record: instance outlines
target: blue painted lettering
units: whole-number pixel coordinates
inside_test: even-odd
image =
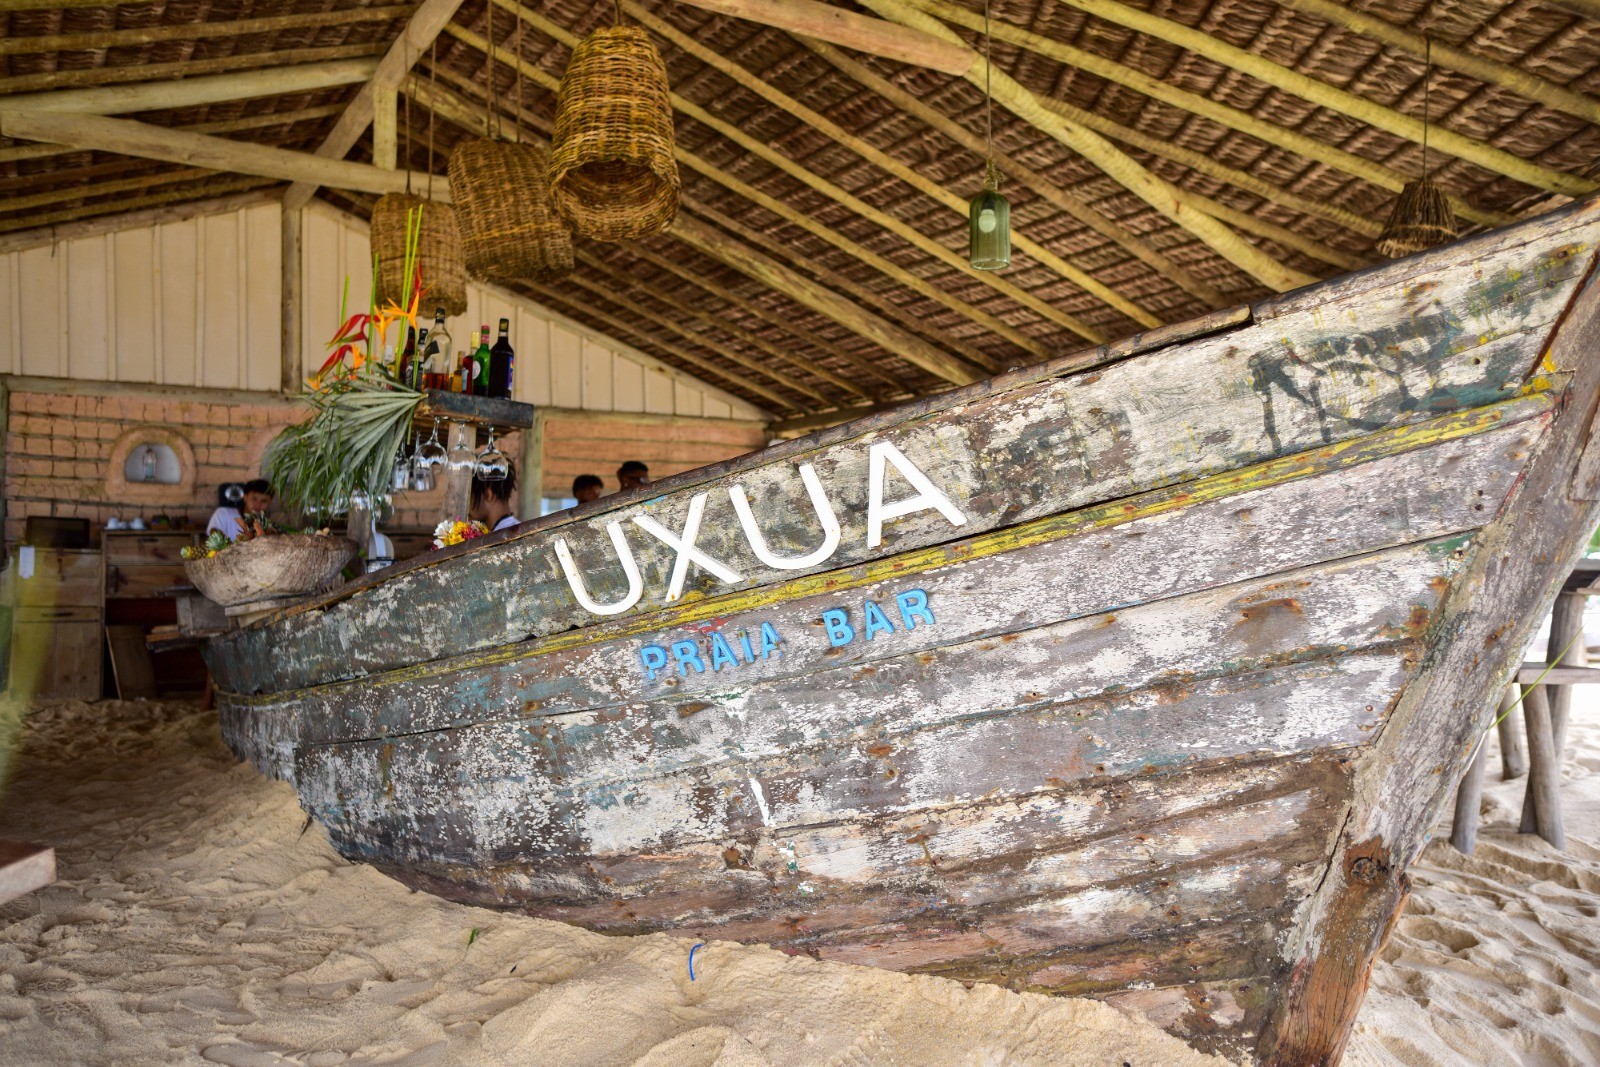
[[[699,673],[705,673],[705,666],[699,654],[698,646],[692,641],[686,640],[673,643],[671,647],[673,656],[677,661],[677,668],[680,676],[686,676],[688,667],[692,666]]]
[[[660,645],[649,644],[642,647],[639,652],[647,675],[647,680],[654,680],[657,676],[658,672],[667,665],[668,659],[666,650]]]
[[[930,626],[936,621],[929,607],[927,593],[920,589],[914,589],[898,594],[896,598],[902,621],[907,630],[914,629],[915,625],[914,619],[920,618]]]
[[[882,610],[875,602],[869,600],[864,602],[864,635],[867,640],[872,640],[877,633],[894,633],[894,627]]]
[[[783,653],[780,646],[781,638],[773,625],[764,621],[760,626],[761,648],[761,657],[766,660],[774,651],[781,657]]]
[[[742,630],[739,635],[739,639],[745,663],[753,663],[756,657],[751,642],[749,634],[747,630]]]
[[[736,667],[738,662],[726,641],[719,632],[712,632],[710,639],[710,653],[712,671],[721,670],[723,666]]]
[[[839,647],[850,643],[855,638],[855,629],[849,624],[846,609],[825,609],[820,616],[832,646]]]

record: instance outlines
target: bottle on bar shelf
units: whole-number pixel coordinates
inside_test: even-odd
[[[463,394],[471,395],[473,391],[474,377],[474,365],[471,350],[461,353],[458,362],[458,370],[457,375],[461,384],[460,390]]]
[[[490,373],[491,351],[489,343],[490,326],[482,324],[480,335],[480,343],[473,355],[473,395],[490,396],[494,395],[490,389]]]
[[[511,397],[514,377],[514,362],[515,354],[508,337],[509,323],[508,318],[501,318],[498,323],[499,335],[491,351],[489,395],[505,399]]]
[[[410,386],[411,382],[411,374],[417,350],[417,337],[415,328],[407,327],[405,344],[401,352],[397,363],[393,368],[397,380],[403,385]]]
[[[452,351],[452,339],[445,326],[445,308],[437,307],[433,326],[429,333],[429,342],[425,350],[424,389],[445,390],[449,388],[447,363]]]

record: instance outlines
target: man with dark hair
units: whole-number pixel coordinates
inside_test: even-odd
[[[621,491],[625,492],[631,489],[643,487],[650,484],[648,467],[642,461],[631,460],[622,464],[618,471],[618,477]]]
[[[599,476],[591,474],[581,474],[575,478],[572,487],[572,494],[579,504],[587,503],[599,498],[603,493],[603,482]]]
[[[518,525],[520,521],[514,514],[512,503],[516,496],[517,478],[515,466],[508,466],[506,475],[503,479],[485,480],[474,474],[471,485],[468,517],[483,523],[493,532]]]
[[[241,508],[221,506],[214,511],[208,520],[206,529],[208,534],[214,531],[220,531],[231,540],[236,539],[244,528],[243,515],[265,514],[271,507],[275,495],[270,482],[265,479],[256,479],[245,483]]]

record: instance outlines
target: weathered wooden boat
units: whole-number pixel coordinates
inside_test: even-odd
[[[767,943],[816,957],[1103,998],[1144,1014],[1199,1046],[1284,1064],[1337,1060],[1363,994],[1368,969],[1406,895],[1406,876],[1535,624],[1598,518],[1600,447],[1591,442],[1600,378],[1600,202],[1589,202],[1409,259],[940,395],[404,565],[209,643],[225,735],[238,754],[291,783],[342,852],[434,893],[623,933],[654,931]]]

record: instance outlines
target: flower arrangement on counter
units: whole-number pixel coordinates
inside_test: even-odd
[[[308,421],[287,427],[267,448],[262,472],[272,481],[284,503],[316,518],[343,513],[353,495],[364,493],[374,500],[388,491],[395,457],[411,428],[413,413],[425,394],[401,380],[399,364],[389,365],[382,357],[391,329],[398,328],[396,351],[403,349],[408,330],[415,330],[424,292],[417,251],[421,230],[421,207],[409,214],[404,269],[413,282],[404,308],[390,300],[382,309],[373,302],[366,312],[347,315],[349,286],[347,277],[340,309],[341,325],[327,345],[332,353],[306,384],[302,398],[314,412]],[[378,266],[374,259],[373,293],[378,290]]]
[[[264,512],[254,512],[241,515],[242,529],[238,536],[231,539],[219,530],[211,531],[200,545],[186,546],[180,550],[181,559],[192,560],[214,557],[229,548],[266,537],[295,533],[293,529],[287,529],[275,522]],[[307,530],[301,532],[318,536],[331,536],[328,528]]]
[[[440,522],[434,531],[433,548],[442,548],[461,543],[484,536],[489,532],[487,526],[480,522],[457,518]]]

